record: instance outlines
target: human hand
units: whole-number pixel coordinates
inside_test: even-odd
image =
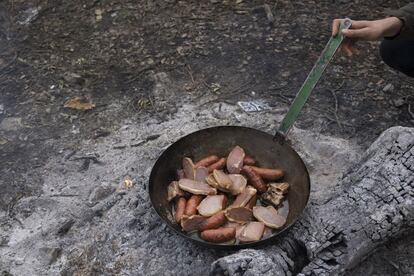
[[[391,17],[383,19],[372,21],[352,21],[352,25],[350,29],[344,30],[342,32],[344,36],[344,39],[340,47],[339,51],[343,52],[350,57],[360,52],[355,46],[355,44],[358,40],[373,41],[382,39],[384,37],[391,37],[397,35],[400,31],[403,25],[402,21],[396,17]],[[332,26],[332,36],[335,37],[338,33],[339,29],[342,19],[334,19]]]

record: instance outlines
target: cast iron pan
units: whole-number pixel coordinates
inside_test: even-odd
[[[173,230],[185,238],[206,246],[225,249],[233,249],[249,247],[271,243],[280,233],[291,227],[298,218],[307,204],[310,192],[310,180],[306,166],[298,154],[286,143],[281,144],[270,134],[251,128],[236,126],[219,126],[205,129],[192,133],[180,139],[167,148],[160,156],[152,169],[149,181],[149,192],[152,205],[162,220]],[[274,232],[272,236],[256,242],[241,244],[217,244],[204,241],[194,234],[190,235],[182,231],[180,226],[174,221],[171,206],[167,200],[167,187],[171,181],[176,180],[176,170],[181,168],[183,158],[188,157],[196,161],[208,155],[226,156],[235,145],[241,146],[247,154],[257,160],[260,166],[281,168],[285,173],[284,180],[290,184],[290,189],[288,193],[289,212],[285,226],[281,229]]]

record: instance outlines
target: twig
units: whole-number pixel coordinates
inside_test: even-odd
[[[10,72],[6,72],[6,68],[10,67],[16,60],[18,55],[17,56],[17,52],[14,52],[14,56],[13,57],[7,64],[2,67],[4,68],[0,68],[0,73],[1,71],[0,77],[1,77],[6,74]],[[4,72],[1,72],[2,71]]]
[[[155,66],[151,65],[152,66],[148,66],[138,71],[136,75],[132,77],[124,83],[129,84],[135,81],[140,78],[141,75],[145,72],[149,70],[151,70],[155,68]]]
[[[191,68],[187,63],[186,68],[189,74],[192,81],[192,83],[194,86],[195,82],[192,72]]]
[[[292,100],[294,97],[295,96],[291,96],[289,100],[289,97],[282,94],[282,91],[279,91],[278,96],[280,96],[285,103],[290,104]]]
[[[75,197],[80,195],[78,194],[54,194],[50,195],[50,197]]]
[[[329,90],[333,96],[335,100],[335,106],[334,115],[337,123],[340,129],[343,129],[337,113],[338,109],[338,100],[336,95],[334,91],[333,90]]]
[[[329,90],[333,96],[335,101],[335,108],[333,113],[334,113],[335,118],[338,125],[341,130],[343,129],[342,124],[339,118],[338,113],[338,99],[336,95],[336,91],[337,91],[342,88],[345,82],[346,81],[342,81],[342,82],[339,86],[339,87],[334,90],[329,89]]]
[[[414,113],[411,109],[411,103],[410,105],[409,101],[411,97],[411,95],[409,95],[405,98],[405,102],[409,105],[408,106],[407,110],[412,119],[414,120]]]
[[[80,157],[77,157],[72,160],[83,160],[83,162],[80,168],[79,169],[80,172],[88,170],[91,161],[95,164],[101,164],[103,163],[96,158],[98,157],[92,156],[84,156]]]
[[[67,154],[64,158],[66,160],[70,159],[72,156],[76,154],[76,150],[72,150],[71,152]]]
[[[56,232],[57,235],[61,235],[61,236],[67,233],[74,224],[75,223],[74,219],[70,218],[62,222],[62,223],[58,228]]]
[[[23,228],[24,229],[25,228],[24,225],[21,220],[20,220],[14,216],[13,215],[12,219],[18,222],[22,229]]]
[[[338,123],[337,122],[337,120],[325,114],[322,115],[322,116],[330,121]],[[343,122],[342,121],[342,125],[344,125],[349,127],[353,127],[355,126],[349,123]],[[313,110],[319,110],[317,109],[313,108],[315,109]]]
[[[269,23],[269,24],[273,25],[274,21],[275,20],[270,7],[268,4],[264,4],[263,6],[266,14],[267,19]]]
[[[408,112],[414,121],[414,114],[411,110],[411,104],[408,104]]]
[[[96,158],[98,157],[93,156],[79,156],[81,157],[77,157],[72,160],[87,160],[94,161],[92,162],[96,164],[100,164],[103,163]]]

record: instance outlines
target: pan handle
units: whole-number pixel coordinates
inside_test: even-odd
[[[274,136],[274,140],[279,141],[279,143],[283,144],[289,131],[316,85],[323,74],[331,59],[332,59],[343,40],[342,30],[350,28],[352,24],[352,20],[348,18],[342,20],[338,33],[335,37],[331,37],[311,71],[297,94],[284,118],[280,124],[279,128]]]

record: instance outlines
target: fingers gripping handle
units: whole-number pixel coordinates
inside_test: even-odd
[[[352,20],[350,18],[346,18],[342,20],[340,27],[340,33],[342,33],[342,30],[351,28],[352,24]]]

